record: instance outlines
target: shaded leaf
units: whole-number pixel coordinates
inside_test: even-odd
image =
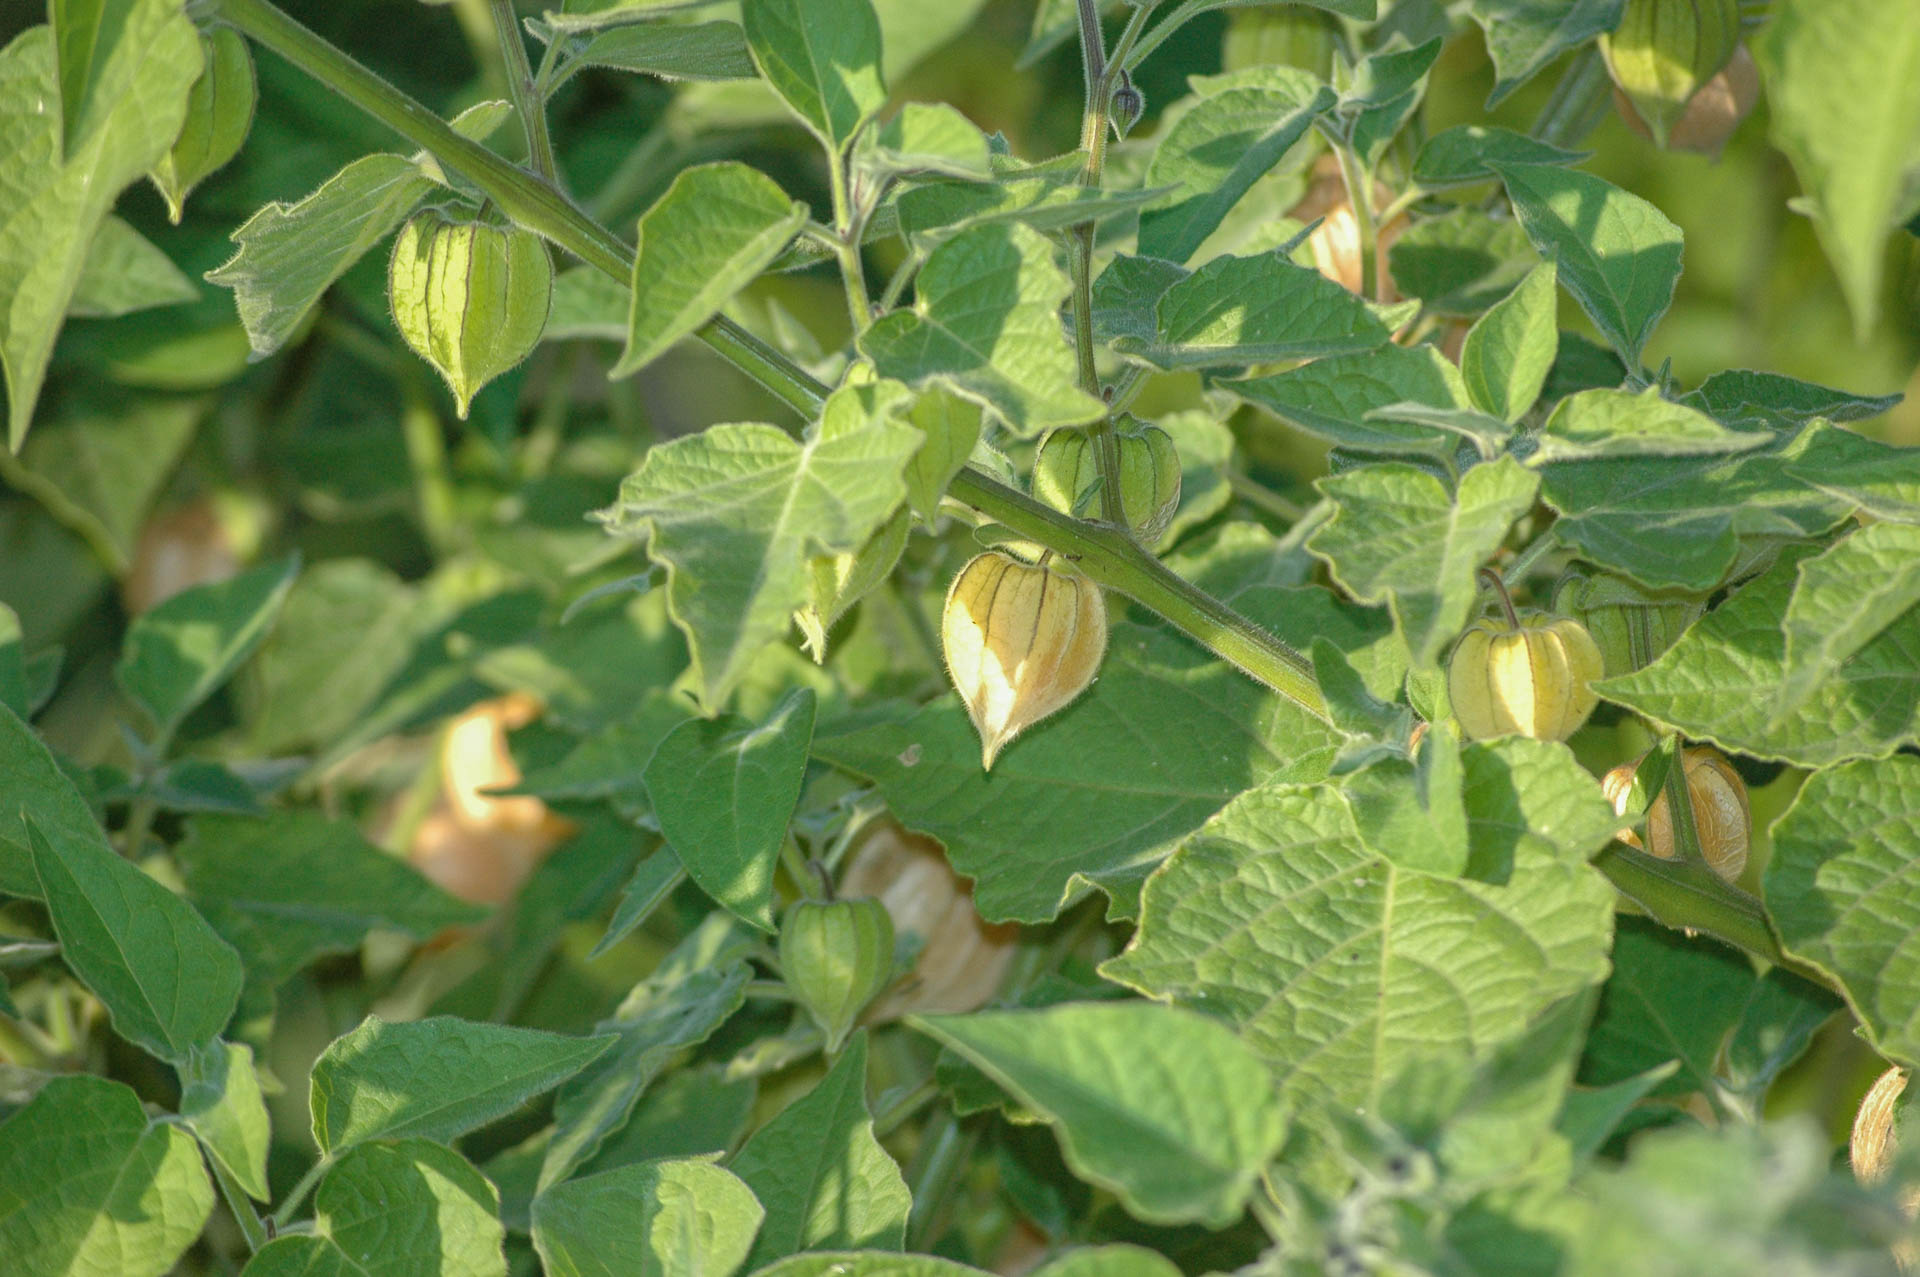
[[[881,72],[881,26],[870,0],[746,0],[742,8],[744,31],[754,60],[769,84],[831,152],[842,153],[855,134],[884,106],[887,91]]]
[[[743,1263],[764,1213],[758,1200],[736,1176],[706,1160],[642,1162],[558,1184],[541,1193],[533,1203],[532,1235],[546,1272],[554,1277],[596,1277],[600,1274],[631,1274],[635,1277],[730,1277]]]

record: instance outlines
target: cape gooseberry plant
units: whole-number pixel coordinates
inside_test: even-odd
[[[1920,6],[1888,0],[1158,0],[590,0],[305,6],[405,90],[267,0],[48,0],[0,51],[0,343],[9,415],[0,547],[0,1268],[11,1274],[562,1274],[1165,1277],[1178,1273],[1876,1273],[1902,1262],[1920,1166],[1898,1123],[1920,1030],[1920,452],[1885,441],[1886,399],[1749,369],[1683,380],[1648,357],[1682,274],[1682,228],[1580,148],[1609,110],[1632,116],[1631,156],[1738,145],[1771,165],[1769,219],[1793,186],[1861,337],[1913,321],[1897,278],[1920,214]],[[1048,155],[1044,121],[988,134],[941,87],[1005,118],[1081,104],[1078,146]],[[978,30],[1032,19],[1025,79]]]

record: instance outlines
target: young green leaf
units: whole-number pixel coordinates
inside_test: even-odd
[[[1240,1216],[1260,1174],[1277,1152],[1285,1133],[1283,1113],[1267,1065],[1220,1021],[1179,1008],[1128,1001],[1064,1004],[1041,1010],[912,1017],[911,1024],[969,1060],[1053,1125],[1068,1164],[1078,1176],[1116,1193],[1130,1213],[1147,1222],[1225,1227]]]
[[[1167,288],[1154,307],[1154,337],[1149,343],[1124,334],[1113,341],[1114,348],[1164,369],[1253,364],[1375,350],[1386,345],[1399,327],[1410,321],[1419,307],[1413,301],[1385,307],[1366,302],[1318,271],[1294,263],[1273,252],[1249,257],[1219,256]]]
[[[814,1088],[756,1131],[730,1162],[731,1170],[759,1199],[767,1214],[748,1259],[750,1271],[798,1251],[831,1249],[896,1251],[901,1248],[912,1203],[900,1170],[875,1137],[867,1100],[867,1034],[863,1029],[850,1039],[835,1065]]]
[[[1786,615],[1804,554],[1789,554],[1690,628],[1659,660],[1641,670],[1595,685],[1601,695],[1695,739],[1707,739],[1730,751],[1817,768],[1852,758],[1883,756],[1920,737],[1920,671],[1911,654],[1920,648],[1920,608],[1910,608],[1856,651],[1851,659],[1821,676],[1798,707],[1776,718],[1776,695],[1786,676]]]
[[[296,555],[249,571],[224,582],[199,586],[176,595],[134,621],[114,674],[122,689],[144,710],[155,725],[155,745],[164,747],[190,712],[220,687],[262,642],[276,620],[297,575],[300,560]]]
[[[163,1277],[199,1235],[213,1209],[214,1193],[191,1136],[176,1125],[148,1119],[134,1091],[115,1081],[85,1075],[54,1077],[0,1126],[0,1250],[11,1269],[22,1274],[113,1274],[117,1277]]]
[[[175,850],[190,897],[209,922],[241,951],[251,983],[271,990],[321,955],[351,951],[375,927],[403,931],[422,941],[449,927],[473,924],[485,917],[485,911],[450,897],[401,860],[374,847],[350,822],[327,820],[320,812],[276,811],[265,817],[204,816],[195,820]]]
[[[1520,1036],[1545,1008],[1603,978],[1612,925],[1612,888],[1583,862],[1558,857],[1531,835],[1523,839],[1502,884],[1442,878],[1400,868],[1365,849],[1343,794],[1331,787],[1270,786],[1241,795],[1188,842],[1147,885],[1140,930],[1125,953],[1103,965],[1102,973],[1152,996],[1190,1003],[1229,1020],[1277,1071],[1283,1093],[1376,1110],[1387,1090],[1420,1060],[1441,1050],[1481,1056]]]
[[[1178,263],[1186,263],[1255,182],[1271,170],[1337,98],[1333,91],[1309,73],[1290,67],[1262,66],[1197,81],[1198,100],[1174,122],[1156,146],[1145,177],[1146,188],[1170,188],[1141,213],[1138,253]]]
[[[1902,395],[1862,396],[1775,373],[1727,369],[1713,374],[1681,399],[1732,428],[1800,426],[1819,417],[1835,423],[1860,421],[1881,415],[1900,402]]]
[[[345,166],[298,203],[269,202],[230,235],[239,247],[231,259],[205,276],[208,281],[234,290],[238,313],[255,357],[278,351],[295,333],[326,290],[375,245],[396,229],[435,185],[419,164],[405,156],[384,153],[366,156]]]
[[[1876,1050],[1911,1068],[1920,1063],[1920,1027],[1915,1014],[1920,995],[1915,956],[1920,953],[1920,894],[1909,871],[1920,848],[1920,758],[1905,756],[1856,762],[1811,775],[1773,830],[1774,853],[1763,879],[1767,908],[1787,952],[1834,976]]]
[[[807,219],[807,206],[789,198],[772,179],[739,162],[723,161],[686,169],[641,217],[630,285],[626,346],[608,376],[619,379],[641,369],[707,322],[738,292],[772,264]]]
[[[1783,543],[1825,533],[1852,513],[1854,500],[1821,490],[1820,437],[1848,433],[1817,423],[1770,446],[1739,453],[1675,458],[1639,456],[1545,464],[1541,468],[1542,498],[1562,516],[1555,526],[1559,538],[1590,562],[1628,576],[1646,586],[1706,592],[1724,583],[1740,565],[1753,563]]]
[[[1491,163],[1574,165],[1589,157],[1590,153],[1566,150],[1507,128],[1467,124],[1451,127],[1431,136],[1422,145],[1414,161],[1413,178],[1421,187],[1432,189],[1499,181]]]
[[[638,1098],[681,1052],[704,1041],[743,1004],[750,970],[745,960],[753,945],[747,934],[730,915],[716,910],[668,956],[656,971],[629,992],[614,1016],[597,1026],[600,1031],[619,1035],[613,1047],[580,1074],[565,1083],[554,1101],[555,1133],[545,1153],[538,1181],[541,1190],[563,1181],[595,1155],[605,1140],[624,1126]]]
[[[945,103],[908,102],[879,128],[863,136],[855,163],[878,175],[913,173],[938,174],[986,182],[992,175],[989,141],[982,131],[957,109]]]
[[[1346,124],[1354,151],[1367,172],[1372,170],[1405,121],[1419,105],[1424,96],[1427,77],[1441,51],[1444,38],[1437,36],[1410,47],[1388,47],[1367,57],[1354,68],[1352,85],[1340,100],[1334,111]]]
[[[1532,507],[1538,482],[1511,458],[1469,469],[1451,497],[1437,478],[1406,464],[1382,463],[1320,481],[1319,488],[1334,503],[1335,515],[1308,539],[1308,549],[1328,562],[1336,580],[1362,603],[1387,603],[1406,642],[1415,669],[1430,668],[1472,616],[1477,599],[1476,572],[1500,544],[1513,522]]]
[[[1652,1090],[1653,1095],[1680,1095],[1712,1088],[1721,1047],[1729,1036],[1757,979],[1750,961],[1728,949],[1698,943],[1643,919],[1623,918],[1619,924],[1612,953],[1613,970],[1604,986],[1600,1006],[1590,1033],[1579,1080],[1585,1085],[1616,1085],[1672,1060],[1679,1066]]]
[[[1776,693],[1776,715],[1790,714],[1826,680],[1841,672],[1858,651],[1920,604],[1920,526],[1877,522],[1852,533],[1816,556],[1801,561],[1797,581],[1783,620],[1785,648],[1781,683]]]
[[[146,309],[168,306],[196,300],[200,292],[163,251],[123,220],[109,214],[97,230],[67,308],[70,317],[116,317]]]
[[[1059,321],[1059,309],[1070,288],[1068,277],[1055,265],[1051,243],[1025,226],[997,224],[962,231],[933,251],[918,277],[916,306],[883,316],[859,337],[859,346],[882,375],[918,386],[933,381],[986,406],[1024,439],[1052,427],[1085,423],[1103,414],[1105,405],[1077,386],[1075,360]]]
[[[497,1190],[456,1151],[420,1138],[355,1147],[327,1172],[316,1194],[313,1233],[283,1236],[261,1248],[243,1270],[243,1277],[306,1277],[313,1274],[337,1274],[341,1277],[507,1277]]]
[[[37,900],[42,895],[29,837],[29,821],[47,841],[61,847],[100,840],[99,826],[89,806],[47,746],[11,705],[0,704],[0,893]]]
[[[313,1065],[310,1099],[314,1140],[323,1153],[335,1154],[366,1141],[416,1137],[448,1142],[509,1112],[527,1100],[558,1085],[604,1054],[614,1040],[609,1036],[582,1038],[442,1016],[391,1025],[371,1015],[357,1028],[332,1042]]]
[[[1444,409],[1466,409],[1471,406],[1458,370],[1432,346],[1410,348],[1388,345],[1370,352],[1318,359],[1289,371],[1251,379],[1221,382],[1220,387],[1253,404],[1268,409],[1296,428],[1339,445],[1369,452],[1450,456],[1457,440],[1449,431],[1372,416],[1375,411],[1409,403]]]
[[[193,1048],[181,1069],[180,1115],[210,1155],[250,1197],[265,1203],[271,1196],[266,1174],[270,1137],[270,1123],[251,1047],[217,1040],[208,1046]]]
[[[1619,25],[1626,0],[1472,0],[1469,13],[1484,31],[1497,78],[1486,105],[1491,108],[1569,49],[1574,49]]]
[[[945,697],[906,720],[815,739],[814,755],[876,782],[902,823],[941,839],[956,869],[976,881],[976,905],[988,918],[1047,921],[1094,884],[1114,897],[1116,911],[1131,914],[1140,883],[1180,839],[1247,786],[1282,778],[1319,779],[1334,754],[1336,738],[1331,729],[1173,636],[1117,623],[1103,672],[1086,695],[1033,732],[988,773],[980,771],[978,738],[958,701]]]
[[[1493,306],[1470,328],[1461,351],[1460,368],[1469,397],[1477,408],[1509,423],[1518,422],[1535,401],[1558,352],[1557,301],[1557,275],[1552,261],[1535,268],[1511,293]]]
[[[881,27],[870,0],[746,0],[742,7],[743,26],[754,61],[769,84],[832,154],[835,164],[855,135],[884,106],[887,93],[881,70]]]
[[[647,1161],[557,1184],[539,1194],[532,1206],[532,1237],[549,1277],[596,1277],[601,1274],[650,1273],[705,1277],[730,1277],[746,1259],[764,1212],[751,1191],[734,1175],[707,1160]]]
[[[1558,262],[1559,279],[1630,368],[1638,368],[1641,351],[1671,302],[1681,268],[1682,232],[1656,206],[1596,176],[1554,166],[1496,164],[1520,224],[1541,254]]]
[[[1636,393],[1625,390],[1599,389],[1580,391],[1561,400],[1537,434],[1538,449],[1528,457],[1528,464],[1641,456],[1672,457],[1746,452],[1774,441],[1778,437],[1771,431],[1737,432],[1686,405],[1664,398],[1656,387]]]
[[[187,94],[200,69],[199,41],[176,0],[113,0],[121,18],[116,39],[98,47],[105,60],[95,65],[93,37],[73,27],[77,44],[56,51],[53,35],[45,26],[30,27],[0,51],[0,154],[5,156],[9,184],[7,229],[0,241],[0,296],[10,300],[0,315],[0,360],[9,400],[8,449],[17,452],[26,437],[51,352],[98,227],[122,189],[142,175],[172,142],[184,118]],[[68,114],[70,146],[62,147],[62,91],[74,93]],[[69,13],[82,17],[100,0],[66,0]]]
[[[29,818],[26,828],[43,897],[67,966],[100,998],[121,1036],[170,1063],[184,1060],[192,1048],[208,1046],[222,1032],[237,1006],[243,974],[239,956],[189,904],[108,848],[96,825],[89,835],[73,836],[59,829],[42,830]]]
[[[1885,243],[1897,219],[1912,213],[1912,182],[1920,165],[1920,10],[1911,5],[1882,6],[1873,0],[1787,0],[1778,6],[1754,44],[1766,87],[1772,140],[1790,159],[1806,196],[1814,228],[1834,267],[1862,338],[1877,320]]]
[[[671,81],[698,81],[752,79],[757,73],[742,29],[737,23],[719,20],[681,25],[663,22],[629,24],[597,32],[564,64],[570,67],[590,66],[655,76]]]
[[[907,411],[907,420],[922,432],[925,439],[908,464],[904,476],[912,509],[923,520],[931,524],[949,483],[967,463],[982,430],[982,411],[980,406],[944,389],[935,386],[916,396]]]
[[[1481,208],[1466,206],[1414,223],[1395,239],[1387,253],[1393,282],[1404,296],[1421,299],[1436,315],[1474,317],[1511,292],[1540,259],[1518,222],[1508,217],[1494,218]]]
[[[872,1251],[843,1251],[797,1254],[760,1270],[752,1277],[986,1277],[983,1270],[951,1260],[920,1254],[896,1254]]]
[[[687,720],[660,741],[644,771],[646,787],[661,831],[696,884],[736,916],[771,935],[775,864],[801,790],[814,725],[815,699],[812,689],[801,687],[786,697],[765,721],[756,725],[733,717]]]
[[[901,472],[922,439],[918,431],[894,418],[892,398],[881,400],[869,386],[844,388],[829,400],[818,426],[803,443],[766,424],[724,425],[650,449],[640,469],[622,483],[619,501],[600,517],[614,533],[648,540],[650,557],[669,566],[668,596],[676,622],[687,633],[702,701],[711,712],[723,705],[761,649],[787,632],[792,613],[807,601],[806,559],[815,553],[855,552],[905,497]]]

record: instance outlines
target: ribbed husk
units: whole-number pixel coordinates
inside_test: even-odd
[[[1569,618],[1523,617],[1518,631],[1503,621],[1485,620],[1469,628],[1456,647],[1448,669],[1449,695],[1454,714],[1468,739],[1480,740],[1516,733],[1541,740],[1564,740],[1585,723],[1598,701],[1591,684],[1601,676],[1602,656],[1584,627]]]

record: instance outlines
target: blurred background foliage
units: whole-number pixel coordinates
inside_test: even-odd
[[[408,726],[430,723],[488,691],[533,688],[564,709],[561,680],[591,704],[595,662],[625,657],[596,651],[591,627],[575,641],[515,647],[541,616],[550,624],[590,583],[639,570],[605,562],[606,539],[584,514],[607,504],[648,443],[724,421],[780,420],[785,409],[702,347],[688,342],[636,378],[607,382],[614,341],[545,342],[526,365],[487,387],[462,423],[433,375],[398,343],[384,298],[386,251],[371,252],[331,293],[302,336],[269,360],[251,363],[230,293],[200,279],[231,255],[230,231],[270,200],[297,201],[354,158],[395,145],[378,125],[270,55],[258,55],[258,118],[242,155],[196,190],[178,227],[151,186],[134,187],[116,210],[179,265],[198,295],[190,304],[68,323],[25,451],[0,460],[0,601],[17,613],[29,654],[63,649],[59,688],[36,724],[66,756],[92,768],[98,795],[131,763],[111,671],[128,618],[174,589],[295,548],[310,567],[276,635],[230,693],[195,715],[184,738],[224,757],[258,759],[318,750],[405,778],[422,763],[362,750],[379,725],[362,721],[433,636],[494,649],[478,684],[453,680],[411,706]],[[1796,180],[1768,142],[1764,100],[1716,160],[1656,149],[1609,111],[1588,139],[1592,170],[1654,202],[1686,231],[1685,276],[1648,357],[1688,385],[1721,368],[1765,368],[1862,394],[1908,393],[1905,403],[1864,429],[1910,445],[1920,441],[1920,237],[1891,237],[1879,326],[1859,336],[1807,221],[1789,209]],[[637,76],[590,70],[569,81],[553,103],[553,136],[570,189],[597,218],[624,231],[686,164],[727,156],[749,161],[822,211],[829,199],[815,148],[739,85],[668,86]],[[1028,159],[1072,149],[1081,119],[1080,59],[1071,40],[1026,58],[1035,0],[897,0],[881,7],[920,39],[888,49],[894,98],[949,102]],[[505,93],[484,0],[287,0],[287,10],[444,114]],[[1462,121],[1527,128],[1547,102],[1558,66],[1485,113],[1494,76],[1477,28],[1461,19],[1434,74],[1414,139]],[[735,316],[830,371],[846,327],[842,288],[825,267],[767,279],[733,306]],[[1133,138],[1149,138],[1189,76],[1222,70],[1236,26],[1261,9],[1205,14],[1157,51],[1139,81],[1148,109]],[[1324,451],[1246,410],[1232,423],[1259,478],[1297,498],[1325,467]],[[1781,1102],[1819,1107],[1836,1119],[1865,1086],[1867,1056],[1843,1040],[1811,1056]],[[576,967],[539,988],[527,1022],[548,1023],[537,1003],[592,1005],[624,989],[644,960]],[[320,986],[283,1001],[281,1033],[322,1043],[336,1030]],[[1196,404],[1194,382],[1168,375],[1149,387],[1137,410],[1148,414]],[[916,541],[903,570],[910,588],[938,592],[942,549]],[[1443,23],[1464,4],[1406,0],[1393,10],[1411,25]],[[656,631],[660,682],[680,664],[653,599],[644,606]],[[0,5],[0,41],[42,17],[35,3]],[[878,615],[843,643],[885,649]],[[1774,798],[1755,796],[1759,825],[1792,795],[1791,777]],[[856,686],[886,688],[886,662],[873,656]],[[807,678],[803,658],[789,652],[780,679]],[[1569,298],[1562,325],[1592,332]],[[504,128],[492,143],[511,153],[519,137]],[[893,248],[872,250],[883,279]]]

